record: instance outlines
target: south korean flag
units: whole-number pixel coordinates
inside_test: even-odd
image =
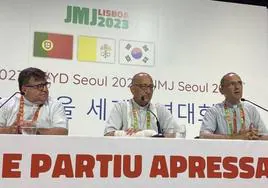
[[[119,59],[120,64],[131,65],[150,66],[154,66],[154,43],[149,42],[133,41],[124,40],[120,40],[120,61]]]

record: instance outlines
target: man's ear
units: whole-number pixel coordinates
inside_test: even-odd
[[[220,93],[223,94],[224,94],[224,92],[222,86],[220,84],[219,89]]]
[[[21,93],[24,93],[25,94],[27,90],[26,87],[22,86],[21,89]]]
[[[135,89],[132,84],[130,87],[131,94],[132,92],[133,96],[135,92]]]

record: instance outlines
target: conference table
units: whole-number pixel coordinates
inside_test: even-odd
[[[219,140],[188,139],[170,138],[98,137],[66,136],[17,135],[0,135],[0,145],[1,151],[0,164],[1,168],[0,187],[3,188],[59,188],[63,187],[90,188],[110,187],[108,188],[139,187],[155,188],[158,187],[169,187],[192,188],[197,187],[212,188],[241,187],[245,188],[250,187],[263,188],[268,186],[268,141]]]

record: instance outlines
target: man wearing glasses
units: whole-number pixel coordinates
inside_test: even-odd
[[[157,122],[158,118],[159,122],[160,128],[163,133],[169,128],[178,127],[177,123],[168,110],[163,106],[159,104],[155,104],[155,105],[150,102],[153,94],[154,88],[152,77],[146,73],[142,72],[135,75],[132,79],[132,83],[130,88],[133,98],[128,101],[123,101],[115,104],[106,123],[106,126],[104,132],[104,136],[134,136],[149,137],[154,135],[158,133]],[[157,119],[155,118],[154,113],[157,117]]]
[[[47,80],[46,74],[42,70],[35,68],[30,67],[21,71],[18,79],[20,94],[17,94],[0,109],[0,134],[22,134],[22,127],[29,127],[36,126],[37,130],[37,134],[48,135],[68,135],[67,123],[67,119],[64,110],[63,106],[60,102],[49,97],[49,93],[48,89],[50,84]],[[1,100],[6,102],[6,99]]]
[[[221,78],[220,87],[220,92],[225,96],[225,100],[221,103],[217,104],[209,109],[207,111],[203,119],[200,131],[200,138],[217,139],[234,139],[253,140],[257,140],[261,139],[264,140],[268,139],[267,129],[255,107],[247,103],[241,102],[243,91],[243,83],[239,75],[235,73],[228,73]]]

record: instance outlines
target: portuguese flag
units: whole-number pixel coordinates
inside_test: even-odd
[[[72,59],[73,51],[73,36],[71,35],[57,34],[51,33],[35,32],[34,35],[34,51],[33,55],[36,57],[46,57],[55,58],[68,59]]]

